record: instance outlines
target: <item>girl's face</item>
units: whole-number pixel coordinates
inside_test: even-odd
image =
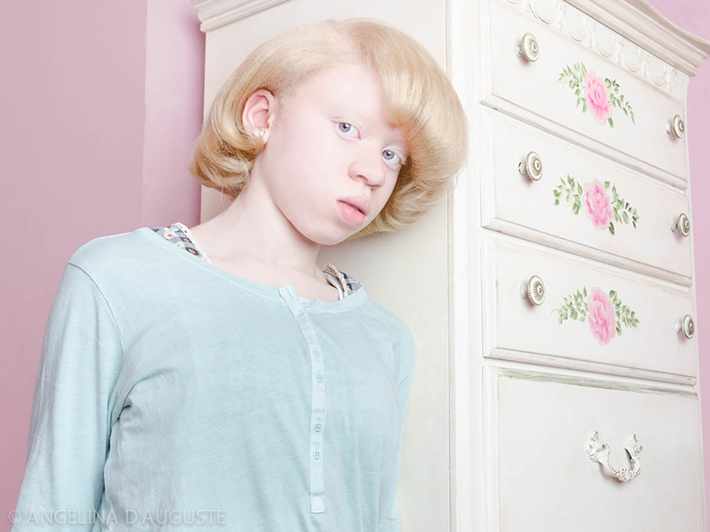
[[[331,70],[304,83],[288,100],[288,106],[279,115],[280,121],[270,120],[264,149],[257,157],[255,164],[278,209],[303,236],[320,245],[337,244],[363,228],[378,215],[391,195],[400,170],[408,155],[407,128],[390,126],[386,120],[387,110],[384,106],[384,93],[378,75],[362,65],[346,65]],[[346,204],[355,202],[362,212]],[[274,103],[280,103],[277,95]]]

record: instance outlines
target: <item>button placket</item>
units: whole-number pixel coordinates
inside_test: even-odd
[[[296,320],[306,341],[310,353],[312,392],[311,417],[309,440],[310,506],[311,513],[321,513],[325,512],[324,491],[324,468],[323,437],[326,419],[326,412],[325,373],[322,353],[316,333],[298,297],[290,284],[278,289]]]

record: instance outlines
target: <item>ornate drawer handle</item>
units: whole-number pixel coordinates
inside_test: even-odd
[[[532,151],[528,153],[524,162],[520,162],[518,166],[518,170],[521,175],[526,175],[535,181],[540,180],[543,174],[543,169],[542,160],[536,152]]]
[[[682,139],[685,133],[685,124],[680,115],[675,115],[671,123],[666,125],[666,130],[668,134],[673,133],[677,138]]]
[[[639,454],[643,448],[638,442],[636,434],[632,434],[628,435],[624,446],[629,456],[632,465],[632,469],[624,468],[616,470],[612,467],[609,461],[609,456],[610,452],[607,444],[601,442],[598,431],[593,430],[588,440],[586,451],[590,459],[605,466],[608,471],[621,482],[629,481],[640,474],[640,467]]]
[[[533,34],[529,33],[525,33],[520,42],[516,46],[516,55],[524,57],[528,62],[533,62],[537,60],[539,56],[539,45],[537,40]]]
[[[532,275],[526,284],[522,284],[520,291],[523,298],[527,299],[535,305],[538,306],[543,303],[545,296],[545,288],[541,278],[536,275]]]
[[[671,230],[674,232],[678,230],[682,236],[687,237],[690,232],[690,224],[689,217],[685,213],[681,213],[678,217],[676,221],[671,225]]]
[[[691,339],[694,335],[694,320],[690,315],[686,314],[682,320],[675,323],[675,330],[677,334],[682,330],[684,335],[687,339]]]

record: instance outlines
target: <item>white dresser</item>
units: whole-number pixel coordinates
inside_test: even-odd
[[[409,322],[418,344],[417,365],[408,408],[398,498],[402,532],[585,532],[612,531],[705,532],[705,516],[695,284],[688,148],[687,85],[710,50],[710,43],[678,28],[641,0],[482,0],[357,2],[193,0],[206,34],[205,110],[230,71],[258,44],[287,29],[314,19],[365,16],[382,19],[417,37],[446,68],[466,108],[471,126],[469,166],[450,197],[408,229],[322,250],[320,263],[330,261],[363,283],[371,297]],[[226,204],[220,194],[204,188],[202,220],[213,217]]]

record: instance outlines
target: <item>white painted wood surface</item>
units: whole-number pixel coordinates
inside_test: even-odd
[[[597,262],[579,259],[541,246],[533,246],[521,240],[491,236],[484,238],[484,264],[490,281],[483,286],[486,306],[482,328],[486,342],[485,356],[515,360],[526,360],[536,364],[584,369],[589,371],[626,376],[642,376],[647,379],[692,384],[697,377],[698,363],[697,342],[676,332],[674,325],[687,314],[694,315],[694,301],[686,291],[617,269],[611,269]],[[521,295],[521,286],[526,285],[532,274],[540,277],[544,284],[544,302],[537,307]],[[604,301],[610,300],[616,296],[620,306],[629,307],[625,315],[633,312],[635,319],[624,322],[621,316],[612,317],[614,323],[606,322],[607,314],[596,314]],[[594,289],[600,290],[602,299],[593,300]],[[560,315],[569,316],[560,322]],[[574,309],[575,315],[565,309]]]
[[[678,139],[664,131],[666,125],[677,113],[685,119],[683,103],[590,51],[586,47],[572,39],[566,38],[546,25],[522,14],[498,1],[491,1],[489,34],[481,37],[490,39],[489,72],[485,75],[486,89],[485,103],[514,114],[521,108],[581,135],[593,144],[599,143],[612,152],[620,152],[637,160],[637,165],[675,184],[676,179],[685,180],[687,176],[686,139]],[[625,102],[630,102],[636,124],[619,109],[614,107],[610,110],[614,126],[596,121],[590,104],[585,114],[578,105],[574,90],[557,81],[566,66],[572,67],[576,62],[586,66],[587,71],[603,79],[609,78],[619,83],[619,97],[623,95]],[[515,45],[527,31],[537,38],[540,50],[539,59],[532,64],[514,54]]]
[[[703,471],[697,466],[701,461],[699,402],[695,394],[644,386],[617,385],[586,378],[555,377],[538,373],[506,371],[488,367],[486,385],[491,405],[487,436],[491,441],[489,462],[499,466],[491,471],[489,492],[494,500],[489,517],[490,530],[517,530],[529,532],[586,532],[635,530],[654,531],[703,531]],[[598,431],[600,440],[609,446],[611,466],[617,469],[629,467],[629,456],[624,448],[625,438],[634,433],[642,448],[639,454],[639,475],[625,482],[618,481],[600,464],[592,461],[585,452],[591,431]]]
[[[691,285],[691,266],[690,239],[671,230],[671,225],[681,213],[689,213],[688,197],[681,191],[574,145],[500,113],[483,112],[484,136],[480,159],[482,175],[483,226],[619,266],[687,286]],[[542,160],[543,176],[536,181],[518,171],[518,165],[531,150]],[[588,206],[587,188],[603,187],[608,182],[605,192],[610,200],[610,208],[602,210],[595,204]],[[559,205],[555,205],[555,190],[559,193]],[[614,206],[614,188],[618,199]],[[608,229],[611,222],[614,233]]]

